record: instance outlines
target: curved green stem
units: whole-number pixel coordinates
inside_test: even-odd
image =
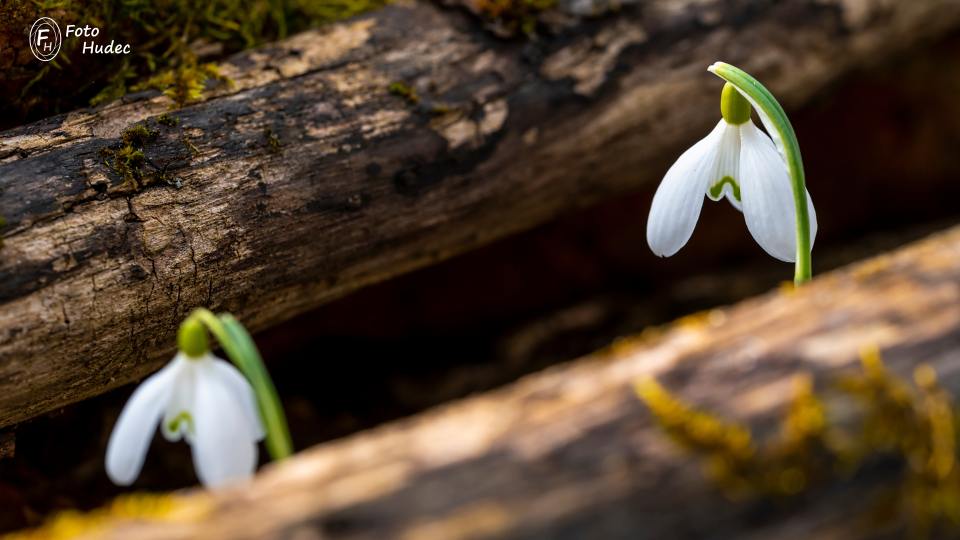
[[[273,460],[279,460],[292,455],[292,443],[284,411],[275,387],[267,371],[257,348],[248,332],[232,315],[225,313],[218,316],[203,308],[198,308],[184,321],[199,320],[218,341],[226,354],[250,382],[255,393],[266,432],[266,446]]]
[[[794,130],[784,110],[775,98],[759,81],[739,68],[722,62],[716,62],[707,69],[734,86],[750,103],[757,112],[763,124],[786,161],[792,186],[796,213],[796,257],[794,282],[798,285],[811,279],[812,275],[810,223],[804,172],[799,146]]]

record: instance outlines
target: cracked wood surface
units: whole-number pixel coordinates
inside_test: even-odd
[[[897,468],[887,466],[780,504],[727,501],[703,481],[699,465],[667,438],[632,391],[635,380],[652,375],[685,400],[753,426],[763,436],[793,398],[795,376],[810,373],[824,388],[840,373],[859,373],[858,351],[867,345],[880,347],[889,370],[908,378],[914,367],[925,361],[940,374],[943,387],[960,394],[960,226],[894,252],[816,278],[799,290],[770,293],[735,306],[684,319],[664,329],[618,343],[605,351],[528,377],[509,386],[304,451],[286,462],[268,467],[251,484],[211,494],[195,490],[176,495],[169,513],[155,521],[118,517],[90,533],[95,538],[309,538],[339,539],[618,538],[628,539],[691,538],[876,538],[880,530],[864,526],[866,516],[877,507],[877,489],[896,480]]]
[[[76,111],[0,134],[0,214],[7,222],[0,251],[0,426],[8,425],[140,378],[169,358],[178,321],[196,305],[231,311],[256,332],[357,288],[442,259],[619,192],[658,181],[670,160],[715,122],[719,82],[703,70],[717,58],[739,64],[767,83],[790,107],[846,72],[949,30],[960,20],[960,5],[955,1],[897,2],[862,0],[763,2],[663,1],[627,5],[613,15],[568,19],[536,40],[498,40],[464,10],[420,2],[400,2],[377,12],[235,56],[222,69],[236,84],[213,90],[209,100],[171,113],[178,125],[156,123],[170,101],[153,93],[136,94],[103,108]],[[137,186],[108,166],[101,149],[118,146],[122,130],[143,121],[158,133],[146,143]],[[395,95],[387,89],[398,80],[415,89],[417,98]]]

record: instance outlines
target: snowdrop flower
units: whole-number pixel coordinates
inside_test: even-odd
[[[743,213],[748,230],[759,245],[772,256],[785,262],[794,262],[796,255],[796,213],[791,181],[786,162],[769,136],[760,130],[751,120],[751,105],[732,84],[726,82],[721,95],[721,120],[709,134],[681,155],[666,173],[654,197],[647,225],[647,240],[652,252],[661,257],[671,256],[686,244],[693,233],[705,196],[716,202],[725,197],[732,206]],[[816,217],[810,196],[806,193],[810,218],[810,241],[811,247],[817,230]]]
[[[130,485],[138,476],[158,423],[165,438],[171,441],[184,439],[190,444],[195,468],[200,481],[207,487],[215,487],[252,477],[257,463],[257,444],[265,435],[253,389],[245,377],[233,365],[209,353],[206,331],[197,319],[189,319],[181,326],[178,338],[179,352],[166,366],[143,382],[127,402],[113,430],[108,444],[105,463],[108,476],[117,485]]]

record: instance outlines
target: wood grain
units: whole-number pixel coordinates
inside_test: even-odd
[[[213,90],[208,101],[171,113],[178,125],[157,124],[171,102],[153,93],[134,95],[102,108],[76,111],[0,134],[0,214],[7,222],[0,251],[0,425],[8,425],[140,378],[169,357],[178,321],[196,305],[231,311],[256,332],[365,285],[428,264],[552,218],[561,213],[659,179],[671,159],[715,122],[718,83],[703,69],[719,57],[752,71],[792,106],[850,70],[941,34],[960,21],[960,4],[947,0],[893,3],[877,0],[745,2],[645,1],[601,17],[572,17],[535,40],[495,38],[465,11],[423,2],[400,2],[381,11],[232,57],[222,69],[236,84]],[[158,133],[144,144],[145,161],[137,187],[109,167],[101,150],[119,147],[122,131],[141,121]],[[416,90],[416,100],[389,92],[396,81]]]

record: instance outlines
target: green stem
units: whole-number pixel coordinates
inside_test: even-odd
[[[737,67],[721,62],[715,62],[708,70],[736,87],[758,113],[762,122],[786,161],[791,181],[796,211],[796,257],[794,282],[798,285],[811,279],[812,275],[810,223],[804,172],[799,146],[794,129],[782,107],[772,94],[756,79]]]
[[[284,411],[275,387],[264,365],[258,350],[249,334],[241,324],[230,314],[222,314],[218,317],[207,309],[199,308],[191,313],[187,320],[194,319],[199,320],[218,341],[226,354],[251,383],[255,393],[266,432],[266,446],[273,460],[279,460],[292,455],[292,443]]]

